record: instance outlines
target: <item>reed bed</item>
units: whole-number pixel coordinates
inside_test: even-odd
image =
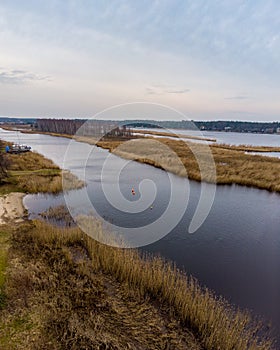
[[[39,214],[42,218],[48,222],[55,224],[57,224],[60,226],[65,226],[67,227],[72,226],[76,226],[76,224],[68,209],[64,204],[53,207],[50,207],[46,210],[43,212]]]
[[[280,152],[280,147],[272,146],[255,146],[243,144],[241,145],[229,145],[224,143],[222,144],[213,144],[210,146],[222,149],[234,150],[244,152],[257,152],[255,153],[262,152],[268,153],[271,152]]]
[[[156,139],[157,141],[169,147],[178,155],[184,165],[186,170],[182,170],[181,164],[179,167],[173,164],[169,157],[162,153],[160,158],[158,154],[156,162],[153,154],[154,149],[150,149],[144,144],[147,140],[156,138],[150,137],[143,137],[135,138],[135,142],[141,142],[141,144],[135,143],[133,148],[130,144],[119,150],[120,145],[128,143],[117,139],[105,140],[99,140],[93,137],[78,136],[41,132],[43,134],[73,138],[77,141],[92,144],[109,150],[122,157],[144,163],[164,169],[180,176],[186,176],[192,180],[227,185],[236,184],[244,186],[253,187],[270,191],[280,192],[280,177],[278,176],[280,169],[280,160],[276,158],[247,154],[244,152],[280,152],[280,147],[257,146],[245,145],[236,146],[223,144],[212,144],[208,146],[188,141],[176,140],[165,138]],[[216,175],[209,159],[209,149],[213,156],[216,169]],[[197,158],[204,171],[202,172],[198,165]],[[27,131],[31,133],[38,133],[33,131]]]
[[[175,265],[160,258],[147,255],[142,255],[136,250],[114,248],[97,242],[76,228],[64,229],[55,228],[40,222],[36,222],[34,228],[30,233],[29,240],[32,236],[32,244],[40,246],[41,251],[45,245],[52,244],[57,247],[80,245],[86,250],[93,270],[115,278],[129,289],[137,290],[142,297],[148,297],[167,307],[179,319],[181,323],[193,332],[205,349],[216,349],[227,350],[231,349],[240,350],[272,349],[272,344],[270,340],[262,336],[262,326],[253,320],[249,313],[233,310],[231,306],[224,300],[215,296],[211,291],[201,287],[195,279],[178,270]]]
[[[180,130],[178,130],[178,133],[172,132],[161,131],[141,130],[139,130],[135,129],[131,131],[138,133],[139,134],[147,134],[151,135],[168,137],[179,138],[197,140],[213,142],[216,142],[216,139],[212,138],[208,138],[203,136],[195,136],[191,135],[179,134]]]
[[[180,176],[186,176],[192,180],[220,184],[235,184],[269,190],[270,191],[280,192],[280,160],[277,158],[246,154],[242,148],[236,150],[236,147],[212,145],[208,146],[196,143],[173,140],[165,138],[154,140],[156,139],[146,138],[122,143],[118,140],[106,141],[101,141],[97,144],[124,158],[135,160],[139,162],[146,163],[161,168]],[[180,165],[183,164],[185,169]],[[153,141],[153,146],[150,142]]]
[[[14,154],[9,154],[7,155],[9,162],[8,174],[9,176],[7,180],[18,191],[22,191],[30,193],[46,192],[51,193],[57,193],[63,190],[66,191],[80,188],[84,186],[84,182],[80,180],[73,174],[66,170],[61,171],[57,165],[56,165],[50,160],[35,152],[26,152],[28,153]]]
[[[6,297],[4,289],[5,285],[6,277],[6,271],[8,263],[8,257],[9,241],[9,237],[10,231],[7,227],[5,228],[1,228],[0,231],[0,311],[3,306],[4,306]]]
[[[46,158],[42,155],[36,152],[24,152],[26,153],[12,154],[7,154],[7,156],[10,162],[9,170],[14,171],[20,171],[44,169],[54,169],[59,170],[59,167],[52,162],[51,160]]]
[[[9,262],[8,277],[6,282],[7,306],[0,315],[0,348],[7,349],[27,350],[52,349],[60,350],[69,349],[75,350],[86,349],[111,349],[118,350],[139,349],[202,350],[200,343],[188,329],[181,326],[179,322],[167,309],[159,308],[157,304],[147,298],[143,298],[137,290],[129,287],[126,283],[119,283],[115,277],[94,267],[81,232],[76,229],[56,229],[46,224],[29,222],[17,229],[11,239],[11,248],[9,254]]]

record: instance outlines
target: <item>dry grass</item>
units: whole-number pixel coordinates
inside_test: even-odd
[[[261,152],[268,152],[266,153],[273,152],[280,152],[280,147],[266,146],[261,146],[243,145],[236,145],[218,144],[213,144],[212,147],[216,147],[222,149],[234,150],[244,152],[252,152],[256,153]]]
[[[134,144],[130,142],[123,142],[117,139],[105,140],[98,140],[93,137],[74,136],[49,133],[42,133],[51,135],[72,138],[78,141],[96,145],[109,150],[124,158],[131,159],[161,168],[181,176],[187,176],[191,180],[222,184],[235,184],[259,188],[271,191],[280,192],[280,177],[278,176],[280,169],[280,160],[276,158],[247,154],[244,152],[280,152],[280,147],[251,146],[247,145],[233,146],[222,144],[214,144],[209,146],[187,141],[174,140],[166,138],[156,139],[157,144],[161,143],[175,152],[182,161],[172,159],[171,153],[159,152],[160,149],[167,149],[160,146],[150,148],[148,141],[155,138],[150,137],[136,138]],[[209,148],[213,156],[215,163],[215,170],[209,159]],[[199,168],[196,157],[199,157],[199,162],[202,166],[203,171]],[[181,162],[183,163],[186,170],[182,169]]]
[[[177,270],[174,265],[149,256],[141,257],[136,250],[119,249],[100,244],[76,228],[56,228],[40,222],[35,222],[32,227],[28,226],[20,229],[13,239],[13,251],[17,262],[11,270],[7,292],[11,299],[10,303],[19,303],[22,309],[31,308],[32,312],[28,319],[37,319],[33,321],[34,343],[32,349],[36,349],[41,340],[52,339],[50,349],[107,349],[233,349],[237,350],[252,349],[272,349],[271,341],[257,338],[261,326],[253,322],[249,314],[233,310],[224,300],[218,299],[208,290],[203,290],[194,279]]]
[[[86,238],[78,229],[56,229],[43,223],[36,223],[32,228],[29,224],[20,228],[13,236],[10,254],[10,265],[6,287],[8,298],[7,308],[0,318],[0,348],[7,349],[111,349],[119,350],[128,349],[144,349],[197,350],[202,349],[199,343],[188,329],[181,326],[178,320],[165,308],[160,309],[155,302],[143,297],[139,291],[130,287],[125,283],[118,282],[115,277],[105,273],[98,268],[89,255],[98,253],[97,249],[89,253]]]
[[[79,179],[68,171],[62,171],[50,160],[35,152],[26,152],[28,153],[14,154],[8,154],[9,166],[8,173],[9,177],[6,181],[6,185],[2,186],[1,193],[5,192],[6,187],[8,192],[11,190],[32,193],[42,192],[57,193],[63,190],[68,191],[68,190],[80,188],[84,186],[84,182]]]
[[[67,226],[67,227],[76,225],[75,222],[68,209],[65,205],[58,205],[60,206],[50,207],[45,211],[39,214],[42,218],[43,218],[48,222],[60,225]]]
[[[242,148],[237,150],[236,147],[214,146],[209,147],[205,145],[162,138],[157,140],[153,139],[153,145],[151,139],[142,139],[131,142],[122,143],[117,140],[98,142],[98,145],[109,150],[114,153],[125,158],[132,159],[159,167],[181,176],[186,176],[193,180],[221,184],[235,184],[254,187],[271,191],[280,192],[280,160],[275,158],[246,154]],[[185,166],[185,170],[182,168],[181,163]],[[213,156],[214,163],[210,162]]]
[[[27,170],[31,171],[33,170],[48,169],[52,169],[59,170],[59,167],[55,165],[52,161],[46,158],[38,153],[34,152],[25,152],[27,153],[13,154],[8,154],[7,156],[11,164],[9,168],[9,170],[16,171],[23,171]]]
[[[9,240],[10,234],[10,229],[7,227],[3,227],[2,225],[0,232],[0,309],[2,309],[4,305],[5,301],[5,294],[4,289],[6,278],[6,271],[8,259]]]
[[[171,137],[196,140],[207,141],[212,142],[216,142],[216,139],[212,138],[209,138],[201,136],[202,137],[190,135],[180,134],[180,130],[179,129],[177,134],[177,132],[172,133],[170,132],[160,131],[142,130],[134,129],[133,132],[141,134],[146,134],[158,136]]]

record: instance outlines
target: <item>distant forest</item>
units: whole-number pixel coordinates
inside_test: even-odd
[[[193,130],[197,129],[211,131],[245,132],[254,133],[280,133],[280,122],[253,122],[231,121],[184,121],[186,120],[178,121],[167,121],[145,120],[131,120],[115,121],[93,120],[93,124],[106,127],[107,128],[118,125],[125,125],[129,127],[156,128],[184,129]],[[30,124],[33,128],[41,131],[65,133],[66,134],[75,134],[80,127],[87,119],[50,119],[14,118],[0,117],[0,124]]]
[[[137,121],[125,121],[123,122],[132,127],[160,128],[181,129],[195,130],[196,129],[211,131],[219,131],[238,132],[261,133],[280,133],[280,122],[253,122],[231,121],[183,121],[157,121],[139,120]]]

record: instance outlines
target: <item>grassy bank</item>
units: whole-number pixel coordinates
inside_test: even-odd
[[[212,138],[203,137],[190,135],[180,134],[180,132],[178,129],[178,133],[174,133],[163,131],[142,130],[141,130],[135,129],[132,131],[139,134],[145,134],[159,136],[169,137],[186,139],[197,140],[203,141],[216,142],[216,139]]]
[[[161,168],[181,176],[187,176],[192,180],[221,184],[235,184],[273,191],[280,192],[280,177],[278,176],[280,171],[280,160],[276,158],[246,154],[243,147],[238,147],[211,145],[209,147],[202,144],[173,140],[165,138],[159,139],[141,139],[130,142],[122,143],[117,140],[98,141],[98,145],[109,150],[117,155]],[[212,153],[213,161],[207,156]],[[250,147],[250,151],[255,151],[253,147]],[[259,152],[262,149],[258,147]],[[202,173],[201,168],[205,170]]]
[[[201,349],[199,343],[188,329],[183,329],[175,318],[166,310],[161,310],[153,303],[142,297],[137,289],[131,289],[128,285],[121,283],[114,277],[95,266],[87,247],[87,241],[82,241],[81,233],[73,229],[59,229],[40,223],[34,223],[23,226],[17,229],[13,235],[10,253],[10,265],[6,287],[8,297],[7,306],[16,311],[12,313],[4,312],[0,325],[0,347],[7,349],[118,349],[186,349]]]
[[[117,139],[105,140],[98,140],[92,137],[64,135],[51,133],[43,133],[55,136],[60,136],[72,138],[78,141],[97,145],[100,147],[108,149],[118,155],[125,158],[134,160],[167,170],[180,176],[187,176],[190,180],[201,181],[225,185],[235,184],[269,190],[270,191],[280,192],[280,177],[278,176],[280,169],[280,160],[276,158],[246,154],[248,152],[280,152],[280,147],[251,146],[247,145],[234,146],[221,144],[205,145],[188,141],[184,141],[167,138],[162,138],[142,137],[136,138],[134,143],[130,142],[124,142]],[[151,131],[148,133],[153,133],[157,135],[168,136],[168,133]],[[209,159],[209,150],[213,156],[215,168]],[[152,139],[158,143],[152,145],[148,142]],[[23,131],[21,132],[38,133],[31,131]],[[201,173],[200,164],[204,170]],[[199,165],[196,159],[199,158]],[[166,151],[168,147],[171,151]],[[171,132],[170,136],[174,136]]]
[[[200,287],[196,281],[178,270],[175,265],[150,256],[141,256],[137,250],[119,249],[100,244],[76,228],[58,228],[38,221],[1,227],[0,246],[1,298],[0,331],[0,349],[112,349],[116,350],[127,349],[209,349],[264,350],[272,348],[270,340],[258,338],[261,326],[253,321],[249,314],[233,310],[227,302],[216,297],[209,291]],[[30,190],[41,191],[51,186],[52,177],[60,176],[60,170],[48,160],[34,153],[28,153],[17,155],[10,155],[9,175],[13,182],[3,185],[7,192],[14,187],[22,191]],[[97,224],[99,234],[105,234],[98,222]],[[36,187],[28,185],[32,176]],[[50,217],[54,215],[52,210],[44,214]],[[59,186],[52,187],[57,192]],[[57,213],[63,216],[63,210]],[[46,179],[40,182],[41,177]]]
[[[5,299],[5,290],[4,292],[5,286],[6,276],[6,272],[8,261],[9,240],[10,235],[10,231],[7,226],[3,228],[0,228],[0,310],[4,307]]]
[[[8,193],[12,191],[17,192],[26,192],[31,193],[44,192],[57,193],[63,190],[63,183],[62,179],[64,175],[67,180],[67,183],[71,185],[66,190],[73,188],[80,188],[85,184],[68,171],[63,171],[50,160],[35,152],[25,152],[27,153],[15,154],[7,154],[8,165],[7,172],[8,176],[0,187],[0,194]]]
[[[147,256],[141,257],[136,250],[123,250],[102,245],[75,228],[68,229],[56,228],[41,222],[33,222],[21,226],[15,230],[11,240],[10,261],[6,289],[8,309],[3,313],[0,322],[0,345],[10,344],[6,349],[41,349],[44,343],[45,349],[196,349],[271,349],[271,343],[267,340],[258,340],[259,325],[253,323],[249,315],[235,311],[224,301],[213,296],[211,292],[201,289],[196,281],[177,270],[175,266],[160,259]],[[9,313],[9,308],[14,309],[14,313]],[[11,338],[7,344],[7,335]]]

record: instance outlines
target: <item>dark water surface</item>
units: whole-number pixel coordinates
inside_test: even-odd
[[[160,240],[143,248],[147,251],[157,253],[176,262],[178,266],[197,277],[201,284],[205,285],[238,306],[252,310],[254,314],[263,316],[266,320],[271,320],[277,335],[280,331],[280,195],[261,190],[237,186],[218,186],[214,202],[208,217],[196,233],[190,235],[187,230],[197,204],[202,185],[190,180],[189,200],[178,196],[175,210],[187,207],[182,218],[171,232]],[[110,164],[113,168],[124,166],[118,180],[113,173],[107,172],[101,179],[100,172],[108,151],[101,149],[95,150],[95,155],[88,158],[86,170],[84,168],[85,158],[92,154],[93,147],[86,144],[76,142],[69,161],[63,161],[69,140],[45,135],[28,135],[20,134],[20,142],[30,145],[33,149],[51,159],[60,166],[68,169],[82,178],[85,170],[87,187],[77,191],[72,191],[67,194],[67,201],[72,204],[76,213],[89,213],[93,206],[95,211],[107,221],[121,227],[132,228],[150,224],[163,214],[168,204],[171,191],[170,179],[164,171],[142,164],[131,162],[126,165],[125,160],[113,156]],[[138,184],[144,179],[151,179],[156,184],[156,194],[152,205],[139,213],[127,213],[113,207],[103,194],[102,183],[119,186],[123,197],[130,201],[136,201],[140,198]],[[25,205],[29,210],[31,217],[51,206],[64,203],[64,195],[55,196],[38,194],[25,196]],[[0,130],[0,139],[18,142],[16,132],[8,132]],[[186,180],[172,175],[174,186],[183,188]],[[84,205],[83,196],[89,196],[91,206]],[[135,187],[136,195],[131,197],[131,187]],[[258,135],[262,144],[262,135]],[[266,139],[270,135],[264,135]]]

